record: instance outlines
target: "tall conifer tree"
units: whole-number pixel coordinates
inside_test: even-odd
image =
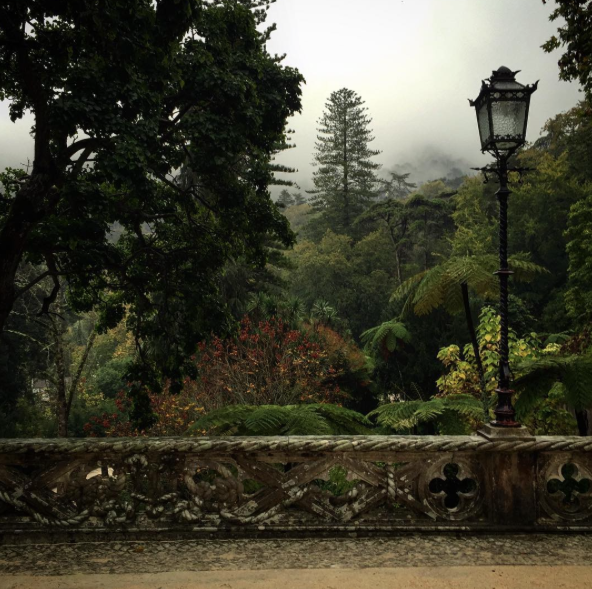
[[[311,203],[316,209],[322,211],[325,224],[336,232],[352,234],[352,226],[356,217],[366,209],[378,195],[376,170],[381,166],[370,160],[381,152],[370,149],[368,145],[374,138],[370,129],[371,119],[362,99],[354,91],[344,88],[331,94],[326,104],[325,110],[319,121],[319,125],[313,165],[317,168],[313,175],[315,188],[311,193],[313,197]]]

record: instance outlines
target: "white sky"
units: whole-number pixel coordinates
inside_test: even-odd
[[[538,0],[279,0],[271,7],[269,18],[278,28],[268,46],[271,53],[288,54],[284,63],[298,68],[306,78],[303,94],[303,112],[292,120],[296,148],[280,155],[279,162],[298,168],[299,173],[292,175],[303,188],[311,189],[312,157],[316,135],[316,123],[331,92],[346,87],[356,91],[365,101],[373,120],[372,127],[376,138],[371,147],[383,151],[376,159],[387,170],[398,164],[412,173],[412,179],[423,181],[443,175],[454,165],[466,172],[469,167],[486,165],[488,156],[481,155],[474,109],[470,108],[467,98],[476,98],[483,78],[502,65],[521,71],[516,78],[524,84],[540,79],[539,90],[533,95],[530,110],[528,140],[535,140],[547,118],[570,108],[582,97],[577,85],[558,81],[557,63],[560,53],[546,54],[540,47],[556,30],[557,24],[547,20],[555,4],[551,0],[545,5]]]
[[[539,90],[532,96],[528,140],[536,139],[543,124],[550,117],[571,107],[582,97],[576,85],[558,81],[557,61],[560,53],[545,54],[540,47],[555,31],[558,23],[549,23],[548,17],[553,8],[552,0],[545,5],[539,0],[279,0],[270,9],[268,23],[275,22],[278,28],[268,45],[270,53],[287,54],[285,64],[297,67],[308,81],[303,88],[303,112],[291,121],[297,147],[280,155],[277,161],[298,168],[298,173],[290,176],[305,189],[311,188],[312,162],[317,121],[331,92],[346,86],[361,95],[373,120],[372,126],[376,139],[371,146],[383,152],[376,158],[385,171],[396,166],[412,172],[412,180],[422,181],[444,175],[455,166],[466,172],[470,166],[484,166],[488,158],[480,154],[476,120],[466,98],[476,98],[482,80],[501,65],[522,70],[517,79],[525,84],[540,80]],[[32,156],[32,142],[29,136],[31,118],[15,123],[9,121],[7,103],[0,103],[0,168],[19,165]]]

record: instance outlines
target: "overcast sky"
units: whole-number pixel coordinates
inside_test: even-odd
[[[287,54],[284,64],[297,67],[306,78],[303,94],[303,112],[291,121],[297,147],[281,155],[277,161],[298,168],[298,173],[291,176],[305,189],[312,188],[312,159],[318,119],[331,92],[346,87],[355,91],[367,102],[375,138],[372,147],[383,152],[376,158],[385,171],[395,166],[411,171],[413,180],[420,182],[446,174],[453,166],[467,172],[470,166],[485,165],[487,157],[480,154],[476,120],[467,100],[477,96],[481,81],[501,65],[522,70],[517,79],[525,84],[540,80],[539,90],[532,96],[528,140],[536,139],[544,122],[552,116],[573,106],[581,97],[577,85],[558,81],[557,54],[545,54],[540,47],[553,33],[557,25],[548,21],[554,2],[543,5],[541,0],[278,0],[270,9],[269,22],[276,22],[278,29],[267,46],[271,53]],[[30,118],[15,124],[10,122],[6,103],[0,103],[0,168],[19,165],[31,157]]]
[[[483,78],[502,65],[522,72],[516,77],[522,84],[540,80],[539,89],[532,98],[527,139],[535,140],[547,118],[572,107],[582,96],[577,85],[559,81],[557,62],[560,53],[546,54],[540,47],[556,30],[557,24],[547,20],[554,4],[551,0],[545,5],[539,0],[279,0],[271,8],[269,18],[278,28],[268,46],[271,53],[287,53],[285,64],[297,67],[308,81],[303,89],[303,112],[292,121],[297,147],[281,155],[277,160],[300,170],[295,176],[304,189],[311,188],[312,160],[318,119],[331,92],[347,86],[363,98],[373,120],[372,126],[376,140],[371,145],[382,152],[376,159],[386,171],[396,165],[406,168],[418,182],[444,175],[453,165],[465,171],[472,166],[486,165],[488,156],[481,155],[474,109],[470,108],[467,98],[476,98]]]

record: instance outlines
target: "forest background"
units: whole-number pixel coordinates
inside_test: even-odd
[[[36,114],[35,159],[30,169],[6,169],[0,176],[0,250],[2,330],[0,342],[0,431],[2,436],[179,435],[191,433],[467,433],[488,419],[496,378],[498,328],[496,268],[497,232],[496,186],[481,175],[446,175],[418,185],[408,171],[381,171],[372,144],[377,133],[362,97],[349,88],[334,89],[320,115],[311,191],[303,191],[289,181],[289,169],[274,163],[273,157],[289,148],[288,117],[299,111],[302,76],[266,50],[265,3],[244,0],[199,6],[189,1],[165,20],[169,3],[114,2],[112,13],[79,12],[69,1],[49,9],[34,1],[0,9],[0,98],[10,100],[13,120],[29,110]],[[559,75],[581,82],[585,99],[547,122],[540,138],[517,153],[514,164],[531,169],[524,177],[513,176],[509,215],[512,279],[510,300],[511,356],[520,419],[536,434],[590,434],[589,409],[592,405],[592,265],[592,114],[590,66],[591,2],[557,2],[557,16],[565,23],[544,50],[563,48]],[[270,199],[270,185],[281,184],[277,203]],[[125,53],[126,67],[113,68]],[[20,25],[34,21],[32,32]]]

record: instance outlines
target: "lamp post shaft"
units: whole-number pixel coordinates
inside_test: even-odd
[[[494,412],[496,418],[491,424],[497,427],[519,427],[520,424],[515,421],[515,411],[511,401],[513,392],[510,388],[511,375],[509,363],[509,346],[508,301],[508,279],[512,273],[508,266],[508,198],[511,193],[508,187],[508,173],[507,156],[500,156],[498,160],[498,171],[500,186],[496,194],[499,202],[499,269],[496,273],[499,279],[500,300],[500,331],[499,354],[499,371],[497,392],[498,400],[497,406]]]

